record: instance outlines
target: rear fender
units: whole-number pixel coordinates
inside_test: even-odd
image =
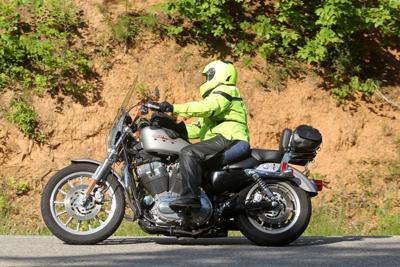
[[[316,196],[318,193],[317,188],[313,181],[312,181],[306,177],[303,173],[296,169],[291,167],[293,170],[293,174],[295,178],[291,179],[295,184],[296,184],[302,189],[308,193],[309,193],[310,196]]]
[[[261,175],[259,176],[266,181],[287,181],[293,183],[306,192],[312,197],[317,195],[318,193],[317,188],[314,182],[308,179],[303,173],[298,170],[294,168],[290,167],[293,171],[293,176],[275,175],[271,174],[273,173]]]

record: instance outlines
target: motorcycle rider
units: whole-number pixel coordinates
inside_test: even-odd
[[[207,79],[200,87],[200,93],[203,98],[201,101],[191,102],[180,104],[171,104],[167,102],[163,102],[159,104],[161,111],[168,112],[172,112],[186,118],[195,117],[199,118],[197,122],[192,124],[186,125],[187,132],[190,139],[200,139],[201,142],[187,146],[180,152],[180,171],[183,178],[183,187],[180,198],[170,203],[172,209],[179,210],[183,208],[200,208],[200,190],[202,175],[202,163],[211,159],[223,165],[240,159],[247,156],[250,151],[249,140],[249,130],[247,124],[247,114],[245,105],[236,86],[237,76],[237,71],[233,63],[221,60],[217,60],[208,64],[204,69],[202,73]]]

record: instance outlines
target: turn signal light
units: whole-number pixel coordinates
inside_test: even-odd
[[[317,191],[322,191],[323,187],[324,188],[325,186],[326,188],[329,183],[322,180],[312,179],[312,180],[316,186],[317,187]]]

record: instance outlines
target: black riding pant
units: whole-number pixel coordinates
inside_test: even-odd
[[[222,152],[235,145],[238,141],[228,140],[221,135],[215,137],[202,142],[190,145],[182,149],[180,156],[180,172],[182,179],[182,188],[181,197],[191,198],[200,196],[200,191],[199,187],[201,186],[203,174],[203,166],[204,162],[209,161],[215,166],[222,165],[222,163],[226,163],[224,160],[224,156]],[[236,159],[242,156],[237,153]],[[230,155],[230,160],[233,160]]]

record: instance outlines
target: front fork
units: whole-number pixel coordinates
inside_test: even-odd
[[[87,189],[85,193],[85,197],[84,202],[86,202],[89,198],[95,187],[98,182],[102,180],[107,176],[111,169],[116,159],[121,146],[123,142],[123,141],[128,134],[132,134],[132,130],[128,127],[125,127],[120,137],[117,141],[114,147],[114,148],[111,149],[107,155],[106,159],[99,166],[96,170],[92,178],[92,181]]]

